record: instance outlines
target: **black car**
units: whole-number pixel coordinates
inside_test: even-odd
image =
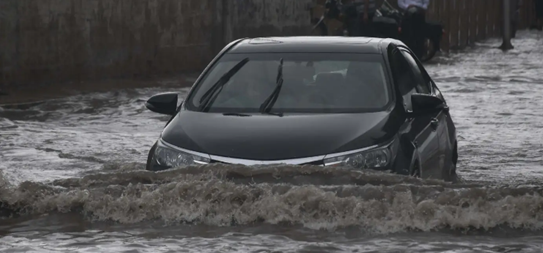
[[[178,105],[178,93],[159,94],[147,100],[146,107],[152,111],[172,116],[158,140],[150,150],[146,170],[156,171],[188,165],[213,163],[255,165],[279,164],[337,166],[359,170],[380,170],[421,177],[449,180],[456,178],[457,148],[456,130],[450,115],[445,99],[421,63],[402,42],[392,39],[353,37],[272,37],[236,40],[225,47],[201,74],[184,100]]]

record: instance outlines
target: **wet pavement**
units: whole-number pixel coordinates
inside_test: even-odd
[[[147,153],[168,118],[148,111],[142,103],[152,94],[172,90],[170,82],[158,87],[96,93],[52,100],[16,109],[8,107],[0,108],[0,213],[21,215],[0,221],[0,252],[289,252],[541,252],[543,245],[543,113],[543,71],[543,34],[522,31],[513,42],[517,49],[504,53],[496,48],[502,41],[490,40],[478,44],[473,48],[438,59],[426,66],[451,105],[451,113],[458,128],[460,184],[450,184],[439,181],[421,180],[377,172],[353,172],[339,168],[301,167],[246,167],[217,165],[156,173],[143,171]],[[184,96],[189,89],[179,88],[180,95]]]

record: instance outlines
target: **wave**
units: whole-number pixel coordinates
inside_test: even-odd
[[[538,230],[543,228],[543,188],[536,186],[505,187],[447,183],[436,180],[423,180],[385,173],[313,166],[273,166],[257,167],[214,165],[184,168],[156,173],[142,170],[142,164],[106,164],[100,173],[89,175],[79,178],[63,179],[45,183],[25,182],[15,186],[0,176],[0,194],[1,214],[5,216],[53,213],[79,213],[94,221],[113,221],[121,223],[134,223],[157,220],[175,224],[184,223],[224,226],[248,225],[257,223],[301,225],[311,229],[335,230],[344,228],[357,227],[369,232],[382,234],[409,231],[433,231],[445,229],[465,230],[476,229],[487,230],[504,226],[516,229]]]

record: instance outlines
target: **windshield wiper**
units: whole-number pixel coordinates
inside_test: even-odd
[[[249,58],[245,58],[237,64],[220,78],[200,99],[200,103],[199,108],[200,111],[208,111],[211,105],[217,97],[220,92],[216,92],[218,90],[222,91],[222,87],[229,81],[231,77],[241,69],[249,60]]]
[[[270,96],[261,104],[260,108],[260,112],[264,114],[270,114],[282,116],[282,114],[280,113],[270,113],[270,112],[278,97],[282,87],[283,83],[283,58],[280,59],[280,65],[279,63],[277,78],[276,82],[276,86],[274,90]]]
[[[245,117],[249,117],[252,115],[240,113],[223,113],[224,116],[232,116]]]

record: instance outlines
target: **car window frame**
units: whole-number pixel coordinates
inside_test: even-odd
[[[434,81],[428,73],[425,68],[421,61],[417,58],[415,57],[414,59],[418,67],[421,71],[421,72],[423,78],[427,84],[430,90],[430,94],[435,94],[436,92],[437,86]]]
[[[403,93],[399,83],[397,77],[394,72],[396,71],[395,68],[401,69],[396,65],[395,67],[394,63],[398,63],[393,60],[394,55],[397,54],[400,59],[409,67],[409,64],[403,55],[401,50],[409,50],[401,45],[395,44],[390,44],[387,51],[388,55],[387,56],[389,64],[390,69],[391,79],[393,84],[397,90],[399,96],[402,100],[402,104],[405,111],[408,112],[412,110],[412,106],[411,97],[412,94],[418,93],[417,88],[415,84],[413,84],[411,89],[407,93]],[[410,75],[413,82],[416,82],[413,72],[411,69],[405,71]]]
[[[398,64],[398,60],[402,60],[407,64],[408,64],[401,52],[401,48],[394,48],[390,54],[389,58],[392,72],[399,71],[394,69],[403,69]],[[400,92],[402,96],[407,95],[409,95],[416,92],[416,85],[413,84],[411,88],[408,87],[409,91],[404,94],[403,94],[402,90],[404,90],[400,83],[396,83],[396,85],[400,90]],[[409,74],[411,77],[412,81],[415,81],[415,77],[414,77],[412,72],[408,70],[406,70]],[[393,74],[394,78],[394,82],[397,82],[396,76],[394,72]],[[394,59],[394,57],[399,57],[397,56],[401,57],[398,59]],[[391,65],[395,64],[395,66]]]
[[[405,48],[399,49],[406,60],[417,83],[415,86],[417,90],[417,93],[424,94],[429,94],[427,95],[433,94],[433,90],[430,83],[431,79],[427,74],[427,73],[424,68],[421,68],[420,64],[416,56],[409,50]],[[413,61],[415,65],[407,58],[410,57]],[[426,88],[427,92],[421,89],[422,88]],[[416,73],[415,71],[416,70],[420,73]]]
[[[420,71],[423,79],[426,82],[428,82],[427,85],[431,92],[427,95],[431,95],[436,96],[442,100],[444,104],[447,104],[447,102],[441,91],[431,76],[429,75],[421,61],[416,57],[414,55],[408,48],[404,47],[401,48],[407,52],[407,53],[411,55]]]

